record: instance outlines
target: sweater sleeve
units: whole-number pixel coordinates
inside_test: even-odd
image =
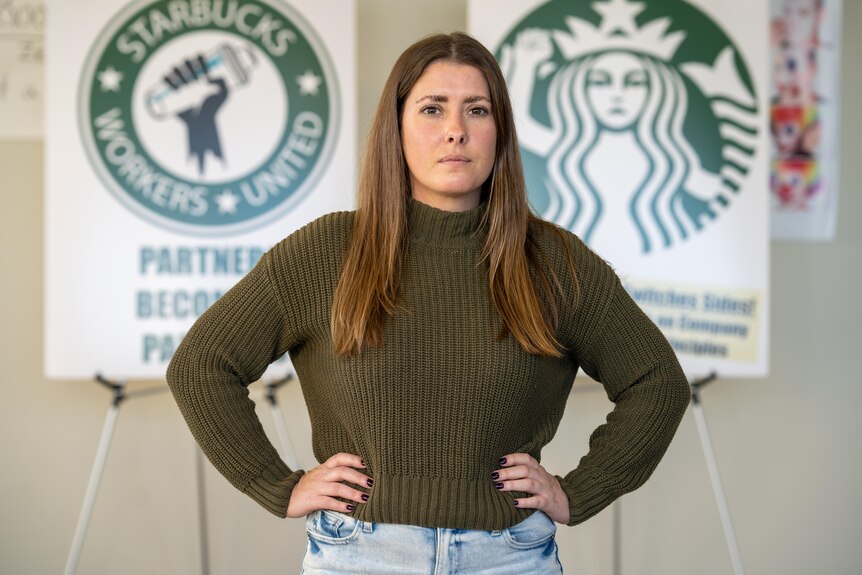
[[[289,469],[279,456],[267,437],[255,412],[255,404],[249,397],[248,386],[259,378],[271,362],[276,360],[295,344],[299,335],[295,326],[286,323],[271,279],[271,252],[266,254],[249,273],[210,307],[196,322],[178,347],[167,369],[167,380],[174,397],[195,439],[214,466],[229,482],[275,515],[285,517],[290,496],[303,471]]]
[[[690,397],[689,385],[674,353],[666,338],[630,297],[611,268],[581,244],[577,260],[580,295],[575,312],[575,353],[579,364],[589,376],[602,384],[609,398],[615,405],[605,422],[591,434],[588,453],[581,459],[577,468],[558,480],[570,499],[570,525],[578,524],[598,513],[622,494],[635,490],[649,478],[666,451],[687,407]]]

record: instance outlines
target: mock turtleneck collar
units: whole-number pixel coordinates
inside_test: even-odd
[[[451,212],[438,209],[408,197],[408,236],[411,241],[423,244],[439,246],[455,247],[482,246],[486,237],[486,232],[480,229],[481,221],[487,207],[487,202],[483,201],[476,207],[471,210]]]

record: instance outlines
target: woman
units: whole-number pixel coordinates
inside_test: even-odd
[[[214,465],[237,487],[277,516],[307,517],[309,542],[304,573],[425,573],[448,567],[460,573],[559,573],[553,523],[579,524],[646,480],[665,451],[689,400],[688,385],[666,340],[626,294],[612,270],[575,237],[529,214],[511,108],[503,77],[492,55],[471,37],[458,33],[424,38],[402,53],[386,84],[369,135],[361,173],[357,212],[324,215],[279,243],[193,326],[168,368],[168,381],[193,433]],[[306,472],[288,469],[264,436],[245,387],[287,351],[299,377],[312,422],[314,454],[322,464]],[[578,366],[602,383],[616,406],[606,423],[593,432],[589,453],[564,477],[552,475],[539,462],[541,448],[554,437]]]

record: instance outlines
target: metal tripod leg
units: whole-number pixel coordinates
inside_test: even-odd
[[[200,543],[201,575],[209,575],[210,570],[209,565],[208,532],[208,526],[206,497],[204,477],[205,468],[204,461],[204,456],[199,446],[196,446],[196,474],[198,489],[198,506]]]
[[[99,485],[104,469],[119,412],[120,405],[125,397],[124,390],[125,382],[121,381],[116,384],[114,401],[108,411],[98,447],[96,457],[91,473],[86,493],[74,536],[73,542],[64,571],[64,575],[74,575],[77,565],[94,505]]]
[[[613,504],[613,575],[622,575],[622,527],[621,504],[618,498]]]
[[[691,383],[692,397],[692,405],[714,493],[726,539],[735,575],[744,575],[744,569],[740,552],[732,524],[730,512],[720,478],[717,462],[710,437],[699,394],[700,388],[715,379],[717,375],[713,374],[705,378]]]

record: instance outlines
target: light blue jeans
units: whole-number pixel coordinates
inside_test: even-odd
[[[308,544],[302,567],[302,575],[380,574],[415,575],[461,574],[466,575],[557,575],[562,573],[555,540],[556,524],[543,512],[537,511],[524,521],[507,529],[492,531],[436,528],[364,522],[336,512],[322,510],[311,513],[306,519]]]

